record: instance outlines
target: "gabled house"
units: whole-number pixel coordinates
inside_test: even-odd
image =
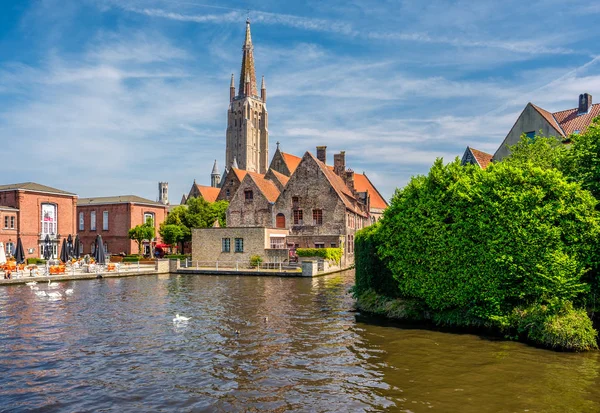
[[[467,147],[461,161],[462,165],[471,164],[479,166],[481,169],[485,169],[492,161],[493,155],[475,149],[468,146]]]
[[[525,134],[528,137],[533,138],[541,132],[544,136],[555,136],[568,142],[569,135],[584,133],[594,118],[600,115],[600,104],[592,104],[592,96],[587,93],[579,95],[579,100],[578,107],[552,113],[531,103],[528,103],[503,141],[500,146],[493,155],[493,161],[500,161],[509,155],[510,147],[518,143],[521,135]]]
[[[269,169],[278,172],[283,175],[289,177],[292,175],[300,163],[302,158],[296,156],[291,154],[280,151],[279,142],[277,142],[277,148],[275,154],[274,154],[270,164]]]
[[[273,206],[280,194],[280,190],[274,182],[257,173],[251,172],[247,172],[238,189],[231,199],[227,212],[227,227],[273,227]]]
[[[264,178],[269,180],[273,182],[280,192],[281,192],[289,180],[289,177],[282,174],[272,169],[269,169],[265,175]]]
[[[342,247],[344,250],[343,265],[353,262],[354,246],[354,235],[356,231],[370,224],[367,205],[358,200],[352,190],[353,171],[349,171],[346,181],[330,168],[307,151],[275,203],[273,210],[276,228],[287,229],[291,232],[287,239],[288,244],[292,249],[304,248]]]
[[[221,186],[216,200],[225,200],[230,201],[237,191],[247,172],[246,170],[242,170],[235,167],[231,167],[221,181]]]
[[[200,185],[194,180],[194,182],[187,197],[185,198],[185,202],[191,198],[196,198],[200,197],[211,203],[216,201],[218,196],[220,192],[220,188],[216,187]]]

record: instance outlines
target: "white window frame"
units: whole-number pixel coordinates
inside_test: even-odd
[[[90,214],[90,231],[96,231],[97,226],[96,225],[96,211],[91,211]]]
[[[109,229],[109,211],[103,211],[103,228],[102,226],[103,231],[108,231]]]
[[[79,212],[79,231],[83,231],[85,230],[84,217],[84,212]]]

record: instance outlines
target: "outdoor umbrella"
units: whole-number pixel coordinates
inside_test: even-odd
[[[44,242],[44,247],[43,256],[45,260],[49,260],[50,259],[52,255],[51,248],[51,243],[49,235],[46,235]]]
[[[67,255],[69,258],[73,257],[73,239],[71,235],[72,234],[69,234],[67,240]]]
[[[101,235],[98,234],[95,241],[95,245],[94,258],[97,263],[103,266],[106,262],[106,256],[105,254],[104,247]]]
[[[63,238],[62,246],[61,247],[60,260],[64,263],[66,263],[69,259],[69,255],[67,243],[66,239]]]
[[[77,234],[73,245],[73,249],[72,256],[77,259],[79,259],[80,255],[81,255],[80,244],[79,236]]]
[[[17,264],[23,264],[25,261],[25,255],[21,239],[19,238],[18,237],[16,249],[14,255]]]
[[[0,244],[0,265],[7,263],[6,256],[4,248],[4,245],[1,241]]]

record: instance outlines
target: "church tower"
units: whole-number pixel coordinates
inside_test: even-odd
[[[243,54],[237,96],[235,91],[234,76],[232,75],[230,87],[230,103],[227,116],[226,149],[226,168],[231,167],[235,159],[239,169],[265,174],[268,168],[268,118],[266,106],[266,88],[263,76],[260,95],[258,95],[249,18],[246,22],[246,31],[245,40],[242,48]]]

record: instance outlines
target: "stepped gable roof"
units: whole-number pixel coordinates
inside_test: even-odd
[[[325,164],[320,161],[310,152],[306,152],[305,156],[310,156],[317,164],[330,183],[333,188],[343,202],[346,208],[360,215],[365,216],[365,213],[356,206],[358,202],[342,178],[337,175]]]
[[[370,204],[371,208],[384,209],[388,207],[388,204],[366,175],[366,174],[354,174],[354,185],[357,192],[368,192],[370,199]]]
[[[4,185],[0,185],[0,191],[20,190],[24,190],[36,192],[41,192],[58,194],[63,195],[69,195],[74,196],[76,194],[61,190],[51,187],[32,182],[24,182],[26,183],[21,183]]]
[[[91,198],[80,198],[77,203],[78,206],[98,205],[109,204],[132,203],[153,205],[161,207],[166,207],[164,204],[154,201],[137,196],[133,195],[124,195],[120,196],[99,197]]]
[[[466,147],[473,155],[473,156],[477,162],[481,169],[486,169],[489,164],[491,163],[493,156],[493,155],[480,151],[470,147]]]
[[[216,201],[217,198],[220,192],[220,188],[214,187],[195,184],[196,187],[201,195],[206,201],[211,203]]]
[[[557,112],[552,114],[566,136],[576,133],[584,133],[587,129],[595,117],[600,116],[600,104],[597,103],[592,105],[588,112],[583,114],[578,115],[578,108],[570,109]]]
[[[269,202],[275,202],[280,195],[280,191],[273,182],[269,180],[264,178],[264,175],[252,172],[247,172],[247,174],[255,183],[258,188],[265,197]]]
[[[268,172],[269,174],[269,172],[280,182],[282,186],[285,186],[289,180],[289,177],[286,176],[272,169],[271,168]]]
[[[296,156],[288,153],[281,152],[281,154],[291,174],[293,174],[297,167],[300,163],[302,159],[302,158]]]

